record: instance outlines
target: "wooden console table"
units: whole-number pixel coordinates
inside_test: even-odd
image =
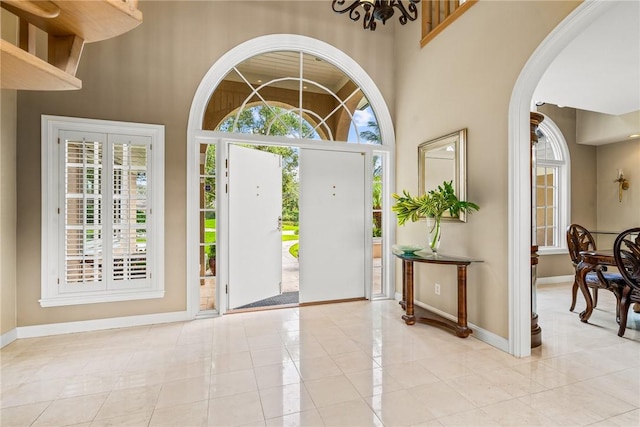
[[[418,252],[413,254],[394,252],[394,255],[402,260],[403,290],[402,300],[400,304],[406,312],[402,317],[407,325],[412,325],[418,322],[443,327],[452,331],[459,337],[464,338],[468,337],[473,331],[467,326],[467,293],[466,288],[467,278],[466,267],[473,262],[482,262],[481,260],[457,257],[441,254],[436,255]],[[454,322],[428,310],[418,307],[418,316],[416,316],[416,308],[414,304],[414,276],[413,272],[414,262],[434,264],[453,265],[457,267],[457,288],[458,305],[457,322]]]

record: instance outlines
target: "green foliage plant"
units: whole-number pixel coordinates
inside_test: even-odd
[[[435,250],[436,241],[439,237],[441,219],[445,212],[449,212],[452,217],[456,217],[462,212],[469,214],[480,209],[478,205],[472,202],[459,200],[456,195],[451,181],[445,181],[435,189],[417,196],[413,196],[404,189],[402,195],[394,193],[392,197],[396,200],[396,204],[391,209],[396,213],[398,224],[402,226],[408,221],[415,222],[424,217],[433,218],[435,230],[430,230],[433,241],[429,242],[431,248]]]

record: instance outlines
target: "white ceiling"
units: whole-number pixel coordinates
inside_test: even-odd
[[[542,77],[532,99],[537,102],[543,102],[613,115],[620,115],[640,110],[640,0],[635,0],[615,1],[614,6],[579,35],[554,61]]]

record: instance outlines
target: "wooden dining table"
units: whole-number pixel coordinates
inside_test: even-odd
[[[576,268],[576,280],[580,289],[584,296],[586,303],[586,309],[580,313],[579,317],[582,322],[587,322],[592,314],[594,306],[593,300],[585,281],[586,276],[589,272],[593,272],[603,267],[612,266],[616,267],[616,262],[613,254],[613,250],[597,250],[593,251],[580,251],[581,260]]]

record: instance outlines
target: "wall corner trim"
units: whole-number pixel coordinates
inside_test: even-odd
[[[0,336],[0,349],[5,347],[13,342],[17,339],[17,328],[15,328],[1,335]]]

